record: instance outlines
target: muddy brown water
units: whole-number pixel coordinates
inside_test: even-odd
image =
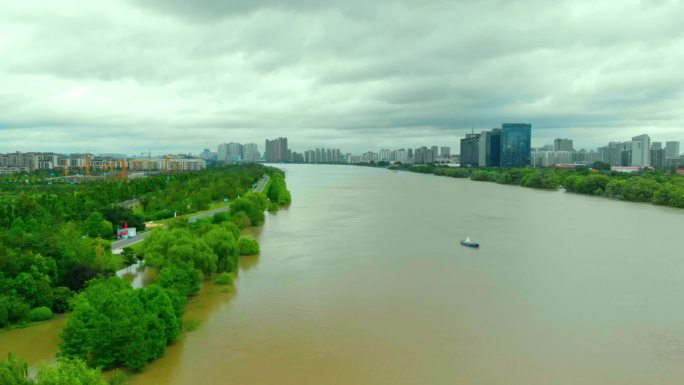
[[[681,236],[684,211],[663,207],[434,176],[346,166],[285,165],[287,179],[294,201],[290,208],[268,216],[264,228],[251,230],[261,243],[261,256],[243,258],[235,290],[228,292],[209,284],[188,306],[188,317],[202,320],[200,327],[169,347],[166,355],[132,377],[132,385],[184,384],[523,384],[684,384],[684,249]],[[0,333],[0,356],[11,349],[33,361],[53,358],[64,318],[29,328]],[[457,241],[468,236],[483,245],[478,251],[460,246]]]

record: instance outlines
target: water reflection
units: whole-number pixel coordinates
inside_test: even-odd
[[[145,287],[153,283],[157,277],[157,270],[145,266],[144,261],[141,261],[127,267],[116,272],[116,275],[130,282],[132,287],[137,289]]]
[[[254,268],[258,264],[260,256],[258,255],[253,255],[251,256],[244,256],[240,257],[240,261],[239,266],[240,266],[240,270],[244,271],[248,271]]]

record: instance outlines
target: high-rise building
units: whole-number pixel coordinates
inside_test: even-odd
[[[261,158],[261,154],[259,153],[257,144],[255,143],[247,143],[243,145],[243,151],[242,160],[248,162],[253,162],[257,161]]]
[[[573,153],[573,162],[576,163],[586,163],[587,153],[588,152],[584,149],[580,149],[580,150]]]
[[[646,167],[650,167],[650,138],[647,134],[643,134],[632,138],[631,155],[631,166]]]
[[[238,162],[242,160],[243,146],[239,143],[232,142],[227,144],[227,157],[226,161],[231,162]]]
[[[661,168],[665,167],[666,163],[666,150],[661,148],[657,148],[655,149],[651,149],[649,155],[650,165],[655,168]]]
[[[434,163],[436,161],[437,155],[438,155],[436,151],[437,148],[438,147],[434,146],[426,150],[425,163],[430,164]]]
[[[662,149],[662,142],[652,142],[650,148],[651,150],[655,150]]]
[[[434,162],[439,156],[439,150],[438,146],[431,146],[430,150],[431,152],[432,160],[433,164]]]
[[[554,147],[553,151],[567,151],[571,152],[574,151],[573,144],[573,140],[565,138],[556,138],[554,141]]]
[[[288,149],[288,145],[287,138],[282,137],[275,139],[271,140],[265,139],[265,162],[287,162],[291,161],[291,153]]]
[[[537,167],[546,167],[567,165],[573,163],[573,152],[567,151],[558,151],[536,150],[531,150],[531,162],[532,166]]]
[[[600,154],[601,161],[608,164],[612,166],[620,166],[621,164],[622,143],[618,142],[611,142],[606,146],[597,148]]]
[[[478,154],[478,165],[482,167],[496,167],[500,166],[501,142],[501,129],[496,128],[489,131],[483,131],[480,135]]]
[[[460,164],[463,165],[474,166],[478,166],[479,162],[479,145],[481,134],[476,134],[472,133],[470,134],[466,134],[465,138],[460,140]]]
[[[207,148],[206,148],[199,154],[199,158],[206,160],[211,160],[213,156],[213,153]]]
[[[536,149],[531,151],[531,165],[534,167],[549,167],[555,165],[555,158],[554,151],[548,151],[544,149]]]
[[[421,164],[425,163],[425,153],[428,149],[424,147],[419,147],[421,148],[416,148],[413,152],[413,163],[417,164]]]
[[[382,161],[390,161],[390,157],[391,151],[388,149],[381,149],[379,153],[379,160]]]
[[[621,166],[631,166],[632,160],[632,144],[631,140],[626,142],[622,142],[621,145]]]
[[[601,153],[593,149],[586,153],[586,157],[585,159],[587,164],[592,164],[598,161],[601,161]]]
[[[440,157],[443,158],[447,159],[450,158],[451,155],[450,150],[451,152],[451,147],[444,147],[444,146],[440,148]]]
[[[402,149],[400,149],[395,151],[395,161],[397,162],[406,163],[407,161],[407,154],[406,150]]]
[[[557,165],[568,165],[572,164],[573,160],[573,152],[569,151],[554,151],[554,164]]]
[[[296,152],[291,152],[291,160],[289,160],[293,163],[304,163],[304,154]]]
[[[411,148],[410,147],[407,151],[407,161],[414,161],[414,150]]]
[[[501,146],[501,167],[525,167],[530,165],[531,149],[531,124],[521,123],[502,123]]]
[[[301,162],[308,163],[324,164],[339,163],[343,160],[340,149],[328,149],[316,148],[318,149],[305,151],[303,154],[297,154],[297,159],[301,159]],[[294,162],[295,153],[293,153],[293,160]]]
[[[218,160],[220,161],[227,162],[228,160],[228,144],[226,143],[221,143],[223,144],[219,144],[217,151],[218,155]]]
[[[416,164],[423,164],[430,163],[431,157],[431,150],[424,146],[419,147],[421,148],[415,148],[414,153],[413,162]]]
[[[362,154],[361,158],[361,162],[366,163],[376,162],[378,159],[378,154],[371,151],[370,151],[363,154]]]
[[[675,159],[679,157],[680,153],[680,143],[677,141],[668,141],[665,146],[666,156],[667,159]]]

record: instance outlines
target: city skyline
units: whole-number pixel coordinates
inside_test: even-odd
[[[222,142],[216,146],[207,145],[200,151],[160,152],[154,153],[150,150],[143,152],[124,152],[114,153],[83,151],[63,151],[43,150],[32,148],[27,151],[4,151],[0,150],[0,154],[9,154],[17,152],[28,153],[48,153],[77,155],[82,154],[88,154],[113,158],[129,157],[134,158],[157,158],[169,155],[182,155],[195,156],[199,158],[208,159],[215,155],[216,160],[229,162],[242,161],[253,161],[265,159],[267,145],[261,147],[256,143],[249,142],[241,143],[233,141],[229,142]],[[532,134],[530,149],[542,151],[599,152],[608,145],[631,141],[634,137],[614,138],[606,143],[601,144],[593,148],[576,147],[577,142],[574,138],[560,137],[555,138],[548,143],[536,143]],[[481,135],[501,132],[500,126],[489,130],[467,132],[464,137],[459,138],[459,143],[453,146],[445,146],[439,143],[430,144],[431,149],[441,156],[446,152],[450,155],[461,155],[461,144],[464,138],[474,137],[476,143],[482,143],[479,139]],[[680,142],[673,140],[655,140],[647,134],[639,134],[649,136],[649,143],[657,146],[667,152],[667,157],[674,158],[684,155],[680,150]],[[376,148],[369,148],[356,152],[343,151],[342,153],[359,154],[365,153],[370,151],[375,152],[403,150],[408,151],[428,146],[426,143],[409,146],[400,146],[386,143]],[[302,154],[307,151],[319,149],[333,149],[334,145],[324,145],[304,148],[298,144],[296,149],[290,148],[288,153],[298,153]],[[266,143],[285,139],[285,151],[287,151],[287,137],[282,137],[272,140],[266,139]],[[282,160],[282,154],[278,161]],[[246,158],[245,153],[249,154]]]
[[[0,134],[2,151],[72,151],[75,143],[82,152],[195,152],[219,137],[242,143],[259,143],[262,138],[286,136],[306,149],[329,145],[357,152],[391,143],[404,148],[421,143],[441,143],[456,147],[459,139],[472,129],[489,130],[503,121],[527,121],[535,126],[534,147],[560,137],[574,137],[578,148],[596,148],[613,138],[648,132],[653,141],[684,140],[684,96],[679,85],[683,83],[684,42],[679,15],[684,14],[684,3],[675,1],[523,2],[455,2],[436,0],[415,3],[403,0],[392,2],[336,1],[321,3],[306,1],[260,3],[208,1],[193,3],[157,0],[42,3],[7,0],[0,16],[0,51],[5,59],[0,64]]]

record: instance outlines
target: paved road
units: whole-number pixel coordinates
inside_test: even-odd
[[[116,251],[123,248],[143,241],[152,231],[146,231],[144,232],[138,233],[136,237],[122,240],[116,241],[112,243],[112,249],[116,254]],[[196,222],[197,220],[212,216],[218,213],[228,211],[230,207],[226,206],[218,209],[212,210],[202,214],[197,215],[190,217],[188,221],[191,223]],[[254,190],[258,192],[262,192],[266,186],[269,180],[269,175],[264,175],[262,179],[258,183]]]
[[[193,223],[200,219],[201,219],[212,216],[216,214],[221,212],[225,212],[229,210],[229,206],[225,206],[218,209],[212,210],[205,213],[190,217],[188,221],[191,223]]]
[[[259,192],[263,192],[263,191],[267,184],[270,179],[268,175],[264,175],[262,179],[260,180],[258,184],[254,190],[255,191]]]
[[[152,231],[146,231],[137,234],[136,237],[121,240],[113,242],[112,245],[112,251],[116,251],[118,249],[122,249],[125,247],[130,246],[136,243],[143,241],[151,232]]]

